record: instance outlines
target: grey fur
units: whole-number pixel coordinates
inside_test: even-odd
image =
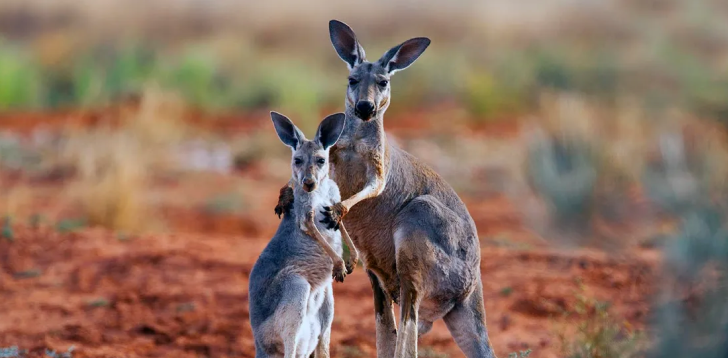
[[[345,200],[328,213],[335,220],[342,218],[363,256],[364,264],[370,276],[375,295],[378,358],[417,357],[417,337],[436,320],[443,318],[460,348],[469,358],[495,358],[487,333],[480,270],[480,247],[475,225],[465,206],[453,189],[429,167],[388,140],[383,128],[383,115],[389,105],[390,93],[389,79],[394,72],[410,65],[429,44],[429,39],[417,38],[406,42],[387,52],[379,61],[372,63],[362,59],[349,62],[351,83],[346,94],[346,121],[344,130],[336,145],[331,148],[332,174]],[[338,54],[364,53],[349,27],[335,20],[329,25],[332,32],[350,33],[355,43],[342,41],[333,42]],[[369,118],[360,118],[357,105],[361,100],[375,103],[375,110]],[[399,330],[394,341],[394,316],[391,311],[393,300],[401,306]],[[332,40],[344,35],[331,33]],[[339,48],[343,42],[353,48]],[[404,48],[408,52],[404,55],[399,51]]]
[[[304,185],[296,185],[294,191],[295,203],[292,211],[284,216],[275,235],[256,261],[250,276],[249,290],[250,320],[254,336],[257,357],[308,358],[312,356],[319,358],[329,357],[329,343],[334,310],[332,283],[332,273],[338,265],[340,270],[344,270],[344,263],[340,257],[342,253],[342,234],[345,230],[336,231],[319,222],[325,218],[321,212],[324,206],[329,206],[341,200],[338,187],[328,176],[328,149],[321,145],[323,140],[331,144],[338,139],[344,119],[343,115],[328,116],[322,123],[314,141],[309,141],[286,117],[272,112],[272,118],[282,141],[293,148],[292,163],[292,176],[299,184],[312,177],[317,182],[310,191],[304,190]],[[315,161],[319,158],[326,158],[326,163],[321,165]],[[295,163],[296,159],[302,160],[300,164]]]

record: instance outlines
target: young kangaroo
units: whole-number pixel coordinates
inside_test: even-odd
[[[356,263],[357,253],[344,227],[340,226],[338,232],[318,222],[324,220],[323,207],[331,205],[341,200],[337,185],[329,177],[329,150],[338,139],[343,129],[346,116],[342,113],[331,115],[321,121],[314,140],[308,141],[299,129],[285,116],[272,112],[271,116],[278,135],[283,143],[292,148],[292,178],[297,184],[294,192],[295,202],[292,212],[285,215],[275,235],[261,254],[251,272],[249,285],[250,319],[253,330],[257,357],[284,357],[289,358],[329,357],[329,346],[331,325],[333,318],[332,270],[337,281],[343,281],[345,274],[351,272]],[[352,253],[346,265],[341,258],[342,249],[341,242],[343,236]]]
[[[434,321],[442,318],[462,351],[469,357],[487,358],[495,357],[488,337],[480,271],[480,247],[475,225],[466,207],[452,188],[430,168],[388,140],[383,128],[383,115],[390,103],[390,78],[394,73],[411,65],[431,43],[428,38],[413,38],[391,49],[375,62],[369,62],[352,29],[342,22],[334,20],[329,23],[330,37],[336,51],[348,66],[349,72],[346,100],[346,124],[340,139],[331,150],[332,176],[337,183],[345,200],[332,206],[327,212],[327,218],[334,227],[343,219],[361,253],[374,293],[377,356],[381,358],[417,357],[417,337],[430,330]],[[290,188],[283,187],[275,213],[287,211],[292,199]],[[393,302],[399,303],[401,312],[398,334],[393,311]]]

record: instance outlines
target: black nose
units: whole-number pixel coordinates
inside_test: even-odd
[[[374,103],[370,101],[359,101],[356,105],[356,109],[357,113],[361,118],[366,120],[370,118],[374,111],[375,107]]]

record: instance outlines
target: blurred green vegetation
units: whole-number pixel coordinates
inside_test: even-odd
[[[32,61],[32,56],[28,53],[19,48],[0,40],[0,110],[4,110],[18,108],[36,107],[44,104],[42,100],[44,92],[46,88],[46,83],[42,81],[42,70],[37,64]]]
[[[121,96],[141,91],[145,86],[155,85],[182,95],[190,104],[207,110],[226,111],[276,108],[308,120],[315,120],[323,109],[340,108],[346,83],[345,68],[332,51],[303,52],[281,46],[271,49],[264,43],[242,45],[236,49],[201,40],[170,48],[143,41],[93,44],[65,54],[62,61],[46,60],[36,48],[0,40],[0,110],[18,110],[100,106],[112,102]],[[483,43],[488,52],[454,43],[439,43],[428,50],[415,66],[397,75],[393,83],[397,106],[393,110],[445,102],[458,103],[478,119],[506,116],[531,111],[537,104],[539,94],[545,90],[576,93],[610,104],[621,97],[640,100],[645,106],[680,107],[698,115],[728,122],[728,71],[714,64],[728,48],[727,43],[714,54],[704,54],[694,50],[690,38],[680,41],[670,38],[668,32],[649,28],[635,37],[650,39],[638,55],[620,45],[596,42],[587,44],[571,39],[551,39],[546,43],[508,45]],[[713,32],[696,30],[689,34],[699,39],[710,38]]]

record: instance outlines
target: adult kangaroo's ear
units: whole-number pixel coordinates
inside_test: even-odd
[[[409,67],[426,49],[431,43],[430,39],[423,37],[419,37],[408,40],[401,44],[394,47],[384,54],[378,62],[384,68],[391,74]]]
[[[315,141],[319,143],[324,149],[327,149],[336,143],[343,131],[346,118],[345,113],[337,113],[328,116],[321,122],[316,133]]]
[[[276,131],[281,141],[294,150],[302,143],[305,138],[303,134],[292,122],[289,118],[279,113],[272,111],[270,114]]]
[[[349,69],[350,70],[357,65],[365,61],[365,52],[357,40],[353,30],[346,24],[337,20],[331,20],[329,23],[330,38],[333,46],[341,59],[346,62]]]

